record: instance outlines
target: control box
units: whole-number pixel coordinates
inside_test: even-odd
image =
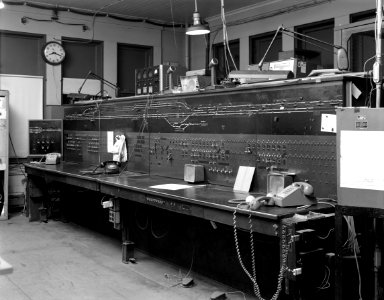
[[[353,108],[341,108],[337,109],[337,161],[338,187],[337,191],[339,204],[345,206],[372,208],[384,209],[384,158],[383,154],[384,144],[384,108],[371,108],[355,107]]]
[[[0,91],[0,155],[0,220],[4,220],[8,219],[8,192],[9,158],[9,108],[9,91]]]
[[[165,90],[169,89],[169,77],[167,72],[171,65],[162,65],[153,66],[135,70],[135,95],[143,95],[163,93]],[[173,86],[177,86],[179,83],[179,77],[185,74],[186,69],[183,67],[174,67],[172,71],[173,72],[172,76]]]
[[[42,156],[49,153],[62,153],[62,119],[46,119],[44,120],[29,120],[29,156]]]

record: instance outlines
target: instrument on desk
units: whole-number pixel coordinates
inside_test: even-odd
[[[247,197],[245,201],[248,206],[250,210],[258,210],[263,204],[268,206],[275,205],[281,207],[291,207],[296,206],[311,205],[316,204],[316,200],[313,196],[313,187],[309,183],[303,182],[294,182],[275,195],[271,195],[269,194],[265,196],[255,198],[255,197],[251,195]]]
[[[119,173],[121,164],[120,162],[111,160],[112,161],[105,161],[100,164],[100,166],[102,169],[103,167],[106,174],[115,174]]]
[[[60,163],[61,155],[60,153],[49,153],[45,155],[45,164],[48,165],[55,165]]]

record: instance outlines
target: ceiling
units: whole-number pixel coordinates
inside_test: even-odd
[[[4,0],[4,3],[15,4],[21,4],[28,3],[32,5],[39,5],[52,7],[59,6],[59,8],[69,8],[75,10],[79,10],[91,12],[107,13],[123,17],[132,18],[146,19],[169,24],[180,24],[191,23],[195,4],[194,0],[29,0],[25,1],[19,0]],[[221,0],[197,0],[198,11],[203,19],[215,16],[220,15]],[[256,5],[267,0],[225,0],[224,5],[226,13],[237,10]]]

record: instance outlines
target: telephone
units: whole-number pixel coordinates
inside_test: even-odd
[[[303,182],[294,182],[275,195],[269,194],[256,198],[251,195],[246,197],[245,202],[239,203],[252,210],[258,210],[262,205],[271,206],[275,205],[281,207],[287,207],[307,205],[311,205],[316,203],[316,199],[313,195],[313,187],[309,183]]]
[[[120,162],[111,160],[112,161],[105,161],[100,164],[100,166],[102,169],[103,167],[106,174],[115,174],[119,173],[120,169],[118,168],[122,165],[121,164]]]
[[[309,183],[303,182],[295,182],[285,188],[274,196],[273,195],[274,204],[281,207],[299,206],[304,205],[311,205],[317,203],[313,195],[313,187]]]
[[[58,164],[60,163],[61,155],[60,153],[49,153],[45,155],[45,164],[49,165],[53,165]]]

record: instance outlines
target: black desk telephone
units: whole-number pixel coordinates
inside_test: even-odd
[[[113,160],[109,161],[105,161],[100,164],[100,167],[103,168],[104,168],[104,172],[107,174],[115,174],[119,173],[120,169],[121,163],[117,161],[112,161]]]

